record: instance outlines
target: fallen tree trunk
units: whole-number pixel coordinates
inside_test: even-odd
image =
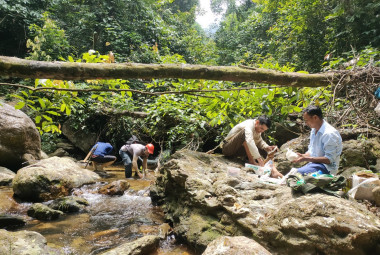
[[[330,85],[331,81],[337,80],[337,74],[331,72],[327,73],[311,74],[299,73],[291,72],[287,73],[266,69],[257,69],[248,67],[228,66],[213,66],[199,65],[177,64],[150,64],[128,63],[117,64],[117,63],[108,64],[104,63],[83,63],[61,62],[50,62],[26,60],[13,57],[0,56],[0,76],[4,77],[23,78],[39,78],[69,80],[108,79],[129,79],[133,78],[138,79],[167,78],[195,79],[216,80],[239,82],[252,82],[297,87],[317,87]]]

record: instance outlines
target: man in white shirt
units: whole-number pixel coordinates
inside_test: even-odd
[[[256,164],[254,165],[264,166],[264,161],[261,156],[259,152],[258,148],[262,149],[268,152],[275,150],[277,146],[270,146],[262,140],[261,133],[265,132],[271,125],[271,121],[266,115],[258,117],[257,119],[249,119],[242,122],[237,125],[232,129],[224,140],[222,147],[222,151],[223,155],[228,156],[247,156],[250,164]]]
[[[306,125],[311,128],[310,139],[310,143],[308,147],[308,151],[304,154],[298,153],[299,157],[292,162],[310,162],[297,170],[298,172],[304,175],[314,172],[320,171],[324,174],[331,174],[335,175],[338,171],[340,159],[340,155],[342,151],[342,139],[338,131],[323,119],[323,115],[321,110],[318,106],[311,105],[304,109],[303,116]]]

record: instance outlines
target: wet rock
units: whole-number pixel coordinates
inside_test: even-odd
[[[168,223],[164,223],[159,226],[159,237],[162,239],[166,239],[167,236],[172,233],[173,229],[171,227]]]
[[[28,216],[35,218],[39,220],[44,220],[48,221],[58,219],[62,214],[63,216],[63,212],[58,210],[55,210],[41,203],[35,203],[29,208],[27,212]]]
[[[105,178],[109,178],[113,175],[104,170],[94,170],[95,174],[96,172],[100,177]],[[92,164],[91,165],[91,169],[93,169]],[[87,167],[87,169],[90,169],[90,167]]]
[[[290,187],[260,182],[256,176],[245,172],[242,166],[239,175],[235,177],[227,176],[227,167],[240,167],[222,156],[183,150],[174,154],[172,159],[160,169],[154,186],[151,190],[153,203],[162,203],[166,219],[172,222],[175,234],[199,251],[204,251],[209,243],[222,236],[241,236],[252,237],[269,251],[276,254],[376,254],[380,240],[380,219],[365,207],[357,202],[318,193],[305,195],[292,194]]]
[[[13,107],[1,101],[0,104],[0,165],[8,168],[14,170],[18,169],[30,161],[41,159],[41,142],[40,135],[34,123],[26,114],[19,110],[17,110]]]
[[[114,181],[111,183],[104,186],[99,189],[99,193],[101,194],[108,195],[123,195],[124,193],[130,186],[129,182],[125,180],[117,180],[119,181]]]
[[[0,215],[0,228],[11,229],[13,229],[22,226],[26,224],[26,222],[22,217],[13,215],[1,214]]]
[[[61,211],[67,213],[73,212],[77,212],[83,209],[90,204],[88,202],[86,199],[74,196],[67,196],[69,197],[58,198],[48,205],[52,209]]]
[[[29,254],[47,255],[56,254],[63,254],[57,250],[47,246],[47,242],[45,238],[40,234],[36,232],[30,231],[23,231],[11,232],[4,230],[0,230],[0,254],[16,254],[14,255]]]
[[[95,173],[89,170],[80,168],[72,159],[53,157],[42,160],[32,165],[20,169],[13,180],[13,193],[22,199],[29,201],[46,201],[57,198],[67,196],[73,188],[79,187],[85,184],[94,183],[101,178]]]
[[[254,254],[267,255],[271,255],[271,253],[258,243],[253,240],[243,236],[230,237],[224,236],[213,241],[208,245],[206,249],[201,255],[237,255],[235,254],[244,255],[250,255]]]
[[[119,232],[119,229],[110,229],[108,230],[100,231],[95,233],[88,237],[90,238],[87,239],[91,240],[98,239],[102,238],[106,236],[110,236],[114,235],[114,234]]]
[[[105,255],[117,255],[121,254],[126,255],[142,255],[149,254],[156,250],[158,246],[160,240],[158,236],[148,235],[143,237],[142,237],[132,242],[125,243],[115,248],[103,253],[100,254]]]
[[[0,167],[0,186],[7,186],[11,184],[13,179],[14,178],[16,174],[12,171],[4,167]]]

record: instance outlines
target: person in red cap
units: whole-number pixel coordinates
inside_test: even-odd
[[[150,143],[145,145],[138,143],[135,143],[131,144],[126,144],[122,146],[119,152],[125,167],[125,176],[126,178],[130,178],[132,174],[132,168],[135,172],[135,175],[137,175],[141,178],[145,178],[146,173],[144,172],[147,168],[147,161],[149,154],[153,154],[154,152],[154,145]],[[143,174],[141,175],[142,174],[138,170],[141,164],[139,157],[143,158],[142,159],[142,170]]]

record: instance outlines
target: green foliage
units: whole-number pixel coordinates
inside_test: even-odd
[[[53,153],[57,148],[56,144],[60,141],[59,140],[57,133],[50,133],[46,132],[42,134],[41,135],[41,150],[48,154]]]
[[[340,57],[333,57],[328,61],[324,62],[324,70],[330,70],[345,69],[349,70],[355,67],[364,67],[370,65],[376,67],[380,67],[380,50],[376,48],[371,47],[367,47],[359,52],[353,51],[343,53]]]
[[[43,60],[48,61],[57,60],[67,55],[69,51],[69,44],[65,36],[65,32],[57,27],[56,22],[49,18],[47,11],[43,15],[43,26],[41,27],[35,24],[30,25],[29,27],[31,35],[34,37],[33,40],[29,39],[27,41],[27,48],[32,49],[27,59],[36,60]]]
[[[239,64],[288,72],[297,70],[320,71],[327,52],[333,57],[324,64],[326,69],[353,68],[348,62],[355,58],[354,66],[379,65],[379,48],[380,40],[377,15],[380,7],[379,1],[369,0],[362,1],[290,0],[246,0],[237,2],[233,0],[212,0],[213,10],[221,11],[222,6],[227,6],[224,19],[214,37],[208,38],[195,21],[198,0],[120,0],[100,1],[56,0],[52,1],[24,0],[0,1],[0,37],[0,51],[5,52],[5,42],[15,47],[26,44],[30,49],[29,59],[38,60],[66,60],[70,62],[107,63],[113,62],[109,55],[102,55],[112,50],[118,62],[161,63],[223,65]],[[21,89],[13,96],[19,100],[16,107],[26,109],[47,141],[55,138],[45,133],[60,133],[60,124],[70,117],[74,128],[86,130],[99,134],[119,147],[132,134],[137,134],[147,141],[163,142],[165,148],[181,148],[185,146],[194,149],[200,148],[208,139],[220,140],[232,127],[243,120],[265,114],[272,116],[273,121],[287,124],[289,115],[296,115],[309,104],[316,104],[331,109],[345,109],[346,101],[335,98],[332,103],[333,91],[329,88],[302,88],[280,87],[259,84],[196,80],[169,79],[163,80],[90,80],[77,82],[44,79],[35,81],[34,88],[99,89],[131,89],[152,92],[176,92],[193,91],[182,94],[151,96],[123,91],[93,92],[52,91],[45,93]],[[118,115],[123,111],[140,111],[149,113],[148,119],[140,120]],[[25,33],[30,39],[27,44],[22,38]],[[11,50],[13,55],[24,56],[25,52],[14,54],[15,50]],[[244,87],[256,87],[249,90],[238,90]],[[22,27],[30,27],[27,34]]]
[[[28,33],[27,28],[32,24],[39,23],[42,15],[41,9],[45,9],[47,5],[47,1],[41,0],[0,0],[0,48],[0,55],[24,57],[26,53],[26,36]]]
[[[267,0],[254,0],[255,4],[249,6],[244,12],[242,8],[230,9],[216,34],[216,41],[220,57],[220,62],[224,64],[241,62],[246,63],[253,63],[257,55],[266,56],[271,53],[281,65],[291,63],[299,70],[306,70],[310,72],[320,71],[326,53],[332,53],[334,57],[340,56],[345,52],[351,51],[351,47],[362,51],[366,46],[378,47],[380,43],[380,33],[378,27],[378,17],[376,16],[380,9],[380,4],[376,0],[356,1],[296,0],[287,1]]]

